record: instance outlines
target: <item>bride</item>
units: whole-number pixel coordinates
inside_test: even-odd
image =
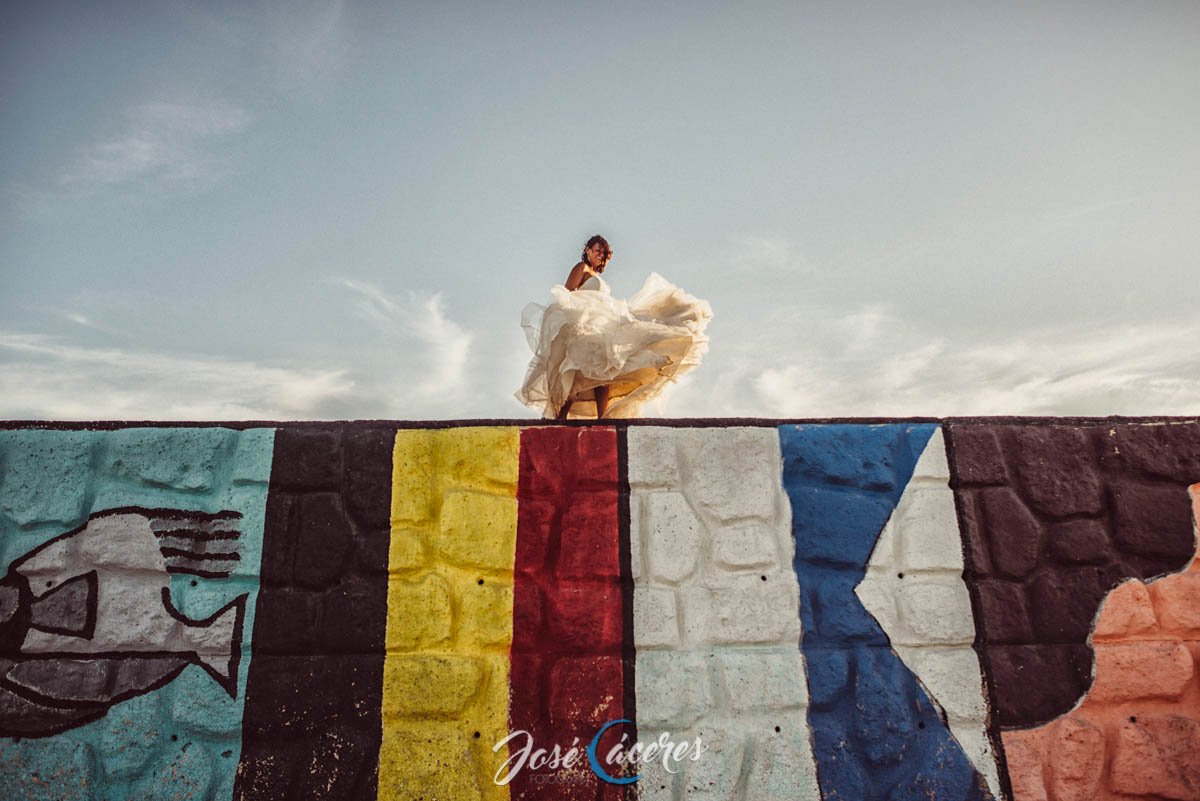
[[[522,324],[533,354],[524,383],[515,396],[525,404],[542,410],[545,417],[636,417],[642,404],[660,394],[675,379],[698,364],[708,345],[704,330],[712,315],[709,304],[679,289],[656,273],[651,273],[640,290],[627,300],[615,299],[601,276],[613,254],[608,242],[600,235],[588,239],[579,262],[573,267],[564,284],[552,287],[550,305],[529,304],[522,312]]]

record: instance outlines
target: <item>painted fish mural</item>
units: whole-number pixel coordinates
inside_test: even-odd
[[[123,507],[96,512],[84,525],[55,538],[16,559],[0,583],[0,736],[40,737],[55,734],[102,717],[112,705],[166,685],[191,663],[205,670],[230,696],[235,698],[247,593],[239,596],[206,619],[194,620],[181,613],[171,598],[171,573],[214,579],[229,578],[241,557],[237,550],[241,513]]]

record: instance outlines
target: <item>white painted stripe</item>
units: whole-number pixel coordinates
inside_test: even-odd
[[[819,797],[807,717],[808,693],[800,644],[799,592],[794,571],[790,505],[781,485],[781,452],[775,428],[679,428],[631,427],[628,431],[628,459],[631,499],[637,706],[641,741],[646,742],[667,731],[675,742],[700,737],[708,751],[672,776],[660,763],[643,767],[639,787],[642,799],[790,799]]]

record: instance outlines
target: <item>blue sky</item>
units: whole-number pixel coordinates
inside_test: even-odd
[[[0,13],[0,271],[0,417],[214,419],[519,417],[533,414],[511,398],[530,356],[518,323],[521,307],[563,280],[588,235],[605,233],[617,252],[608,274],[616,294],[631,294],[652,269],[713,304],[709,357],[654,413],[672,416],[760,416],[1200,413],[1200,232],[1200,91],[1200,5],[1193,3],[899,3],[419,4],[353,3],[6,3]]]

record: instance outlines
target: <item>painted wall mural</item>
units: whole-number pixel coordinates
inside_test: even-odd
[[[170,573],[207,578],[229,578],[240,554],[226,546],[237,541],[239,512],[225,511],[213,514],[192,511],[127,507],[93,513],[84,525],[47,542],[12,562],[0,586],[5,608],[5,639],[13,644],[0,680],[1,708],[7,710],[0,735],[34,737],[51,735],[103,716],[112,705],[163,686],[191,663],[203,669],[235,699],[247,592],[203,620],[193,620],[180,611],[171,597]],[[139,627],[130,627],[131,615],[140,618]]]
[[[242,748],[243,712],[252,633],[255,629],[264,515],[272,466],[273,429],[236,431],[219,428],[128,428],[105,431],[20,428],[0,431],[0,653],[0,799],[142,799],[231,797]]]
[[[561,424],[315,423],[181,426],[0,424],[0,799],[425,799],[754,799],[1045,801],[1200,799],[1200,567],[1195,560],[1200,502],[1200,420],[694,421]]]

